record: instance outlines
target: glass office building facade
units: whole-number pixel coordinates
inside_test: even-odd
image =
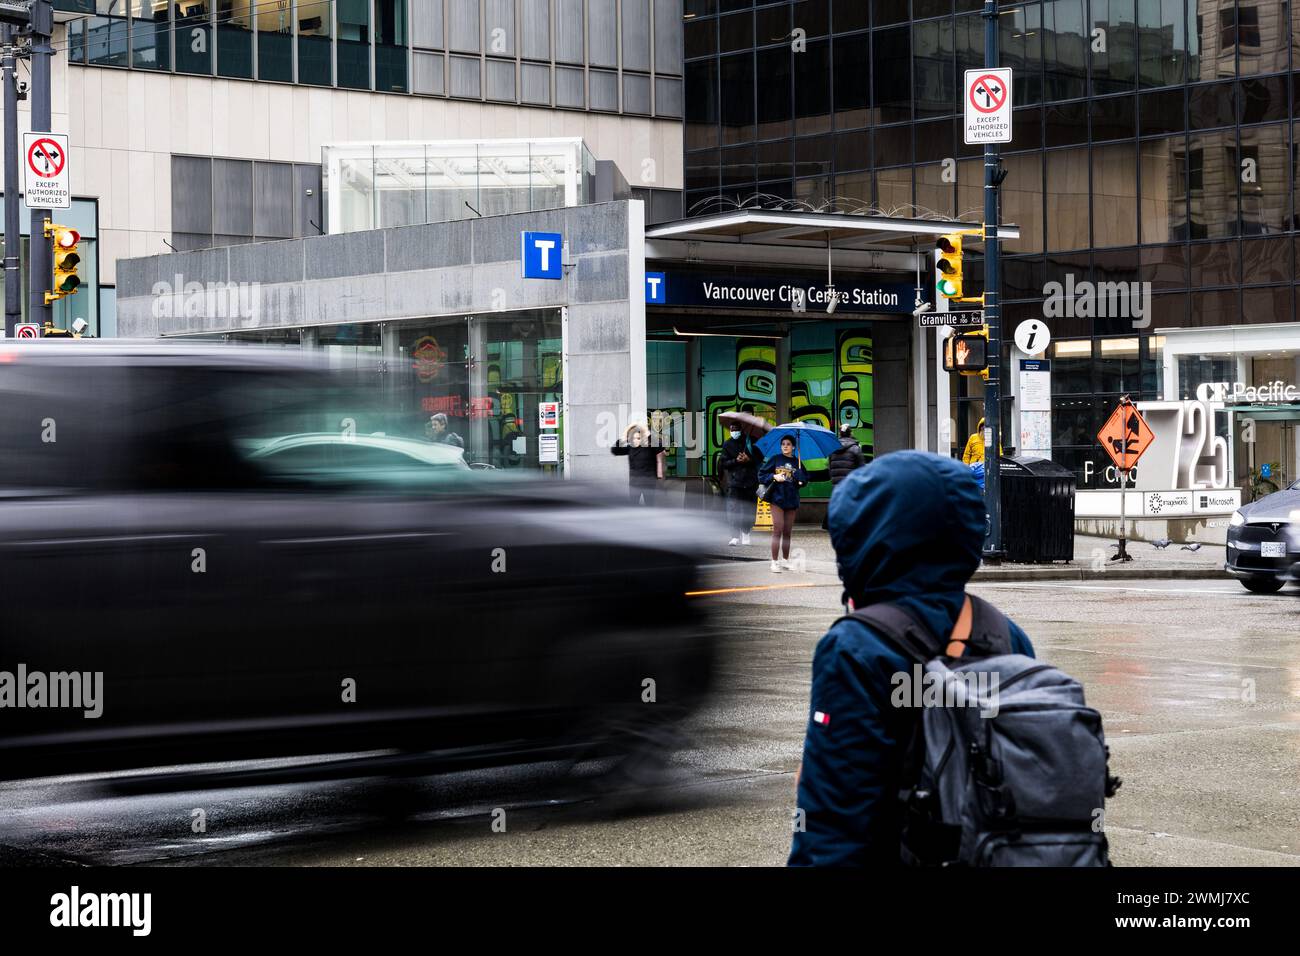
[[[1053,334],[1053,456],[1096,487],[1104,461],[1094,433],[1122,393],[1139,400],[1164,398],[1162,368],[1163,329],[1294,321],[1300,92],[1291,71],[1300,41],[1300,14],[1291,3],[1233,0],[1000,0],[1001,65],[1014,69],[1014,141],[1003,147],[1002,220],[1021,226],[1021,240],[1004,245],[1004,329],[1046,314]],[[963,70],[983,66],[982,0],[804,0],[772,4],[745,0],[685,0],[684,27],[686,102],[685,207],[689,215],[762,196],[849,211],[868,207],[904,215],[982,218],[982,162],[979,148],[964,146],[959,111]],[[1073,307],[1046,303],[1054,282],[1077,290],[1084,283],[1150,283],[1149,315]],[[956,453],[983,409],[979,378],[953,377]],[[982,285],[980,262],[967,252],[968,289]]]

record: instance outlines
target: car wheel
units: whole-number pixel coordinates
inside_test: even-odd
[[[1257,594],[1271,594],[1279,591],[1284,587],[1284,582],[1272,576],[1254,576],[1241,579],[1241,582],[1246,589]]]

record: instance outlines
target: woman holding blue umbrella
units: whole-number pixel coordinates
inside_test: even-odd
[[[799,489],[808,483],[807,474],[796,454],[797,442],[794,433],[780,433],[778,429],[758,443],[760,448],[766,443],[769,447],[778,440],[780,452],[768,455],[759,472],[760,487],[766,488],[764,499],[770,503],[773,528],[771,542],[771,571],[777,573],[790,566],[789,559],[792,532],[800,502]]]

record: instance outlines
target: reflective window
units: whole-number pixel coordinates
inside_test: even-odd
[[[338,86],[358,89],[370,89],[370,0],[335,0],[336,4],[338,34],[336,45],[337,82]]]
[[[170,70],[170,54],[169,5],[167,0],[132,0],[131,8],[132,14],[132,56],[131,65],[137,68]]]
[[[298,23],[298,82],[316,85],[331,85],[331,19],[332,5],[330,0],[296,0],[296,7]]]
[[[718,62],[714,60],[704,60],[686,64],[686,88],[690,91],[686,103],[685,145],[688,150],[718,145],[719,140],[718,128],[719,106],[717,90],[718,74]]]
[[[1033,153],[1009,155],[1004,158],[1004,166],[1008,174],[1000,192],[1002,215],[1003,221],[1019,225],[1021,235],[1014,245],[1014,251],[1022,253],[1034,253],[1043,251],[1044,204],[1041,153]]]
[[[1092,245],[1097,247],[1114,246],[1131,246],[1138,241],[1138,147],[1133,143],[1114,143],[1092,147]]]
[[[560,62],[579,64],[583,62],[584,50],[584,31],[583,0],[554,0],[556,22],[555,29],[555,59]]]
[[[1084,249],[1089,247],[1089,221],[1090,199],[1088,178],[1089,164],[1087,147],[1060,150],[1049,150],[1046,155],[1046,194],[1051,197],[1051,204],[1047,212],[1047,247],[1049,251]]]
[[[1188,172],[1190,203],[1190,238],[1221,238],[1237,234],[1238,212],[1238,196],[1237,187],[1238,171],[1236,137],[1233,131],[1189,135],[1188,154]]]
[[[871,66],[874,96],[874,122],[879,123],[902,122],[911,120],[912,88],[910,72],[911,28],[906,26],[873,31]]]
[[[1136,132],[1136,96],[1122,96],[1092,100],[1089,105],[1091,124],[1091,138],[1095,141],[1113,140],[1134,137]]]
[[[515,0],[481,0],[480,5],[483,9],[486,52],[490,55],[513,56],[516,51]]]
[[[792,54],[789,46],[771,48],[757,52],[758,75],[764,79],[757,87],[757,100],[758,138],[764,140],[791,136],[793,132],[793,105],[791,60]]]
[[[719,34],[719,52],[724,53],[737,52],[749,49],[755,45],[754,24],[753,14],[747,11],[742,13],[734,14],[720,18],[717,23]]]
[[[1205,129],[1232,125],[1235,120],[1235,84],[1226,82],[1216,84],[1192,87],[1189,91],[1189,129]]]
[[[258,73],[260,79],[284,82],[293,82],[292,17],[292,0],[264,0],[255,4],[257,27]]]
[[[1187,128],[1184,112],[1184,92],[1181,88],[1139,95],[1139,129],[1142,136],[1180,132]]]
[[[1096,95],[1133,90],[1136,78],[1135,0],[1090,0],[1090,34],[1092,93]]]
[[[833,42],[833,59],[835,66],[833,90],[836,128],[843,129],[868,126],[871,122],[870,107],[870,34],[863,33],[845,37],[836,37]]]
[[[781,140],[776,142],[760,143],[755,150],[756,177],[759,181],[784,179],[790,179],[793,174],[791,158],[793,142],[789,140]]]
[[[1044,0],[1042,7],[1042,43],[1045,67],[1044,80],[1044,100],[1072,99],[1084,96],[1086,92],[1086,72],[1089,38],[1085,25],[1083,0]]]
[[[724,144],[751,141],[754,137],[754,53],[724,57],[720,59],[721,117]]]
[[[831,127],[831,82],[830,41],[824,40],[808,43],[807,51],[794,55],[795,87],[795,128],[798,135],[828,131]]]
[[[955,213],[954,207],[955,193],[954,184],[945,180],[946,176],[944,167],[941,163],[923,166],[918,166],[915,171],[916,187],[916,204],[918,213],[925,215],[930,214],[951,219]],[[1003,217],[1007,221],[1017,221],[1008,213]]]
[[[953,43],[953,27],[951,19],[942,19],[915,24],[913,31],[913,77],[916,117],[949,115],[955,111],[959,102],[957,77]]]
[[[175,55],[177,71],[195,74],[210,74],[212,70],[211,8],[207,0],[180,0],[173,5],[173,17],[175,28]]]
[[[375,0],[375,89],[380,91],[403,92],[408,90],[406,45],[407,41],[406,0]]]
[[[1145,243],[1163,243],[1184,238],[1188,235],[1186,154],[1184,137],[1180,137],[1142,141],[1139,147],[1139,156],[1141,241]]]
[[[1240,134],[1240,201],[1243,236],[1276,233],[1291,228],[1291,189],[1293,162],[1287,126],[1243,127]]]
[[[216,0],[217,27],[216,25],[218,73],[222,76],[244,78],[251,78],[253,74],[252,42],[252,0]]]
[[[1041,7],[1037,2],[1025,2],[999,12],[999,46],[1002,64],[1013,69],[1013,102],[1019,106],[1042,102],[1042,80],[1041,41],[1042,36]]]
[[[1186,0],[1137,0],[1137,22],[1139,83],[1143,87],[1155,87],[1179,84],[1185,81],[1188,61],[1186,43]]]

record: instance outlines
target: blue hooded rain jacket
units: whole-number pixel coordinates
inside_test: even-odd
[[[912,662],[868,626],[856,621],[839,621],[823,637],[816,648],[797,808],[804,811],[802,831],[795,834],[789,865],[899,866],[901,776],[904,753],[918,711],[890,706],[893,674],[910,670]],[[985,502],[969,469],[960,462],[924,452],[904,451],[885,455],[853,472],[835,488],[829,506],[829,528],[845,590],[859,608],[887,600],[898,603],[940,635],[950,634],[965,600],[964,587],[980,563],[986,523]],[[1034,656],[1028,636],[1011,622],[1013,652]]]

